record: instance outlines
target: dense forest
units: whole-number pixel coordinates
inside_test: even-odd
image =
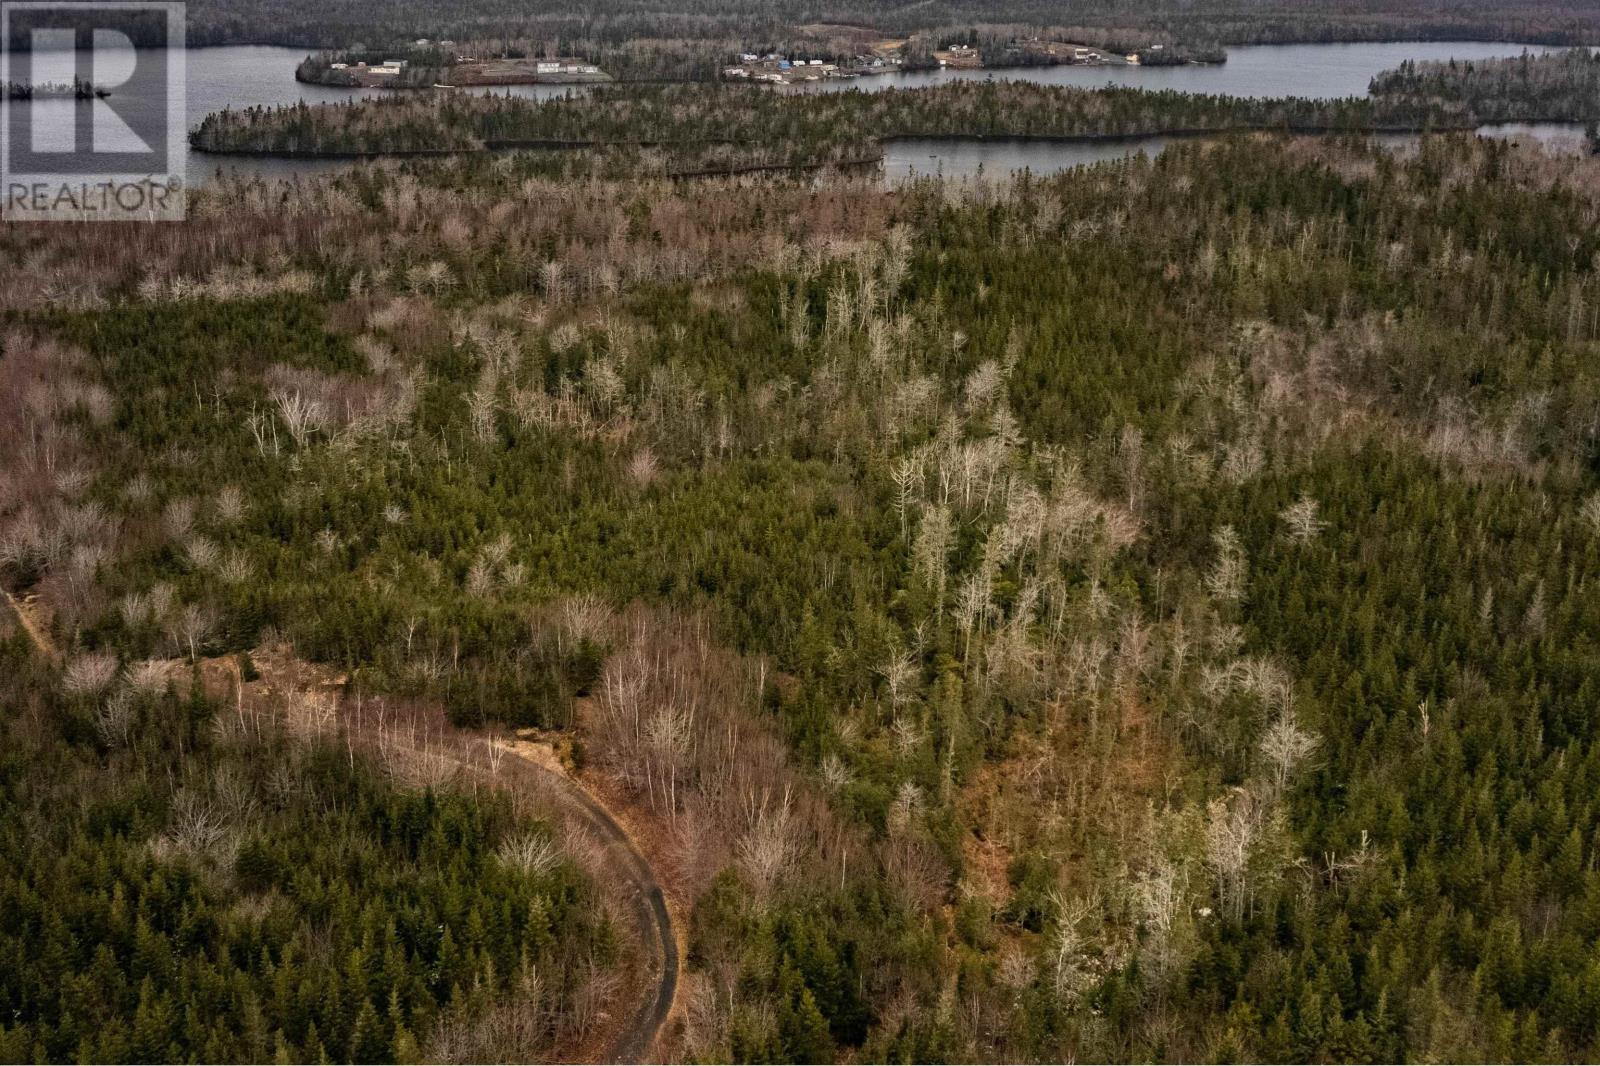
[[[940,65],[934,50],[960,43],[978,49],[986,67],[1007,68],[1068,63],[1073,53],[1021,47],[1020,41],[1074,42],[1104,49],[1118,56],[1139,51],[1144,66],[1226,62],[1227,51],[1222,45],[1175,41],[1167,34],[1151,30],[984,22],[931,29],[894,40],[867,26],[815,24],[729,37],[600,39],[566,27],[543,38],[509,37],[451,40],[449,49],[432,39],[399,42],[395,45],[320,51],[307,56],[296,69],[296,80],[319,84],[351,86],[361,84],[359,74],[348,69],[351,64],[404,60],[407,66],[383,85],[398,89],[425,89],[464,83],[458,75],[463,57],[534,58],[576,57],[601,67],[607,80],[650,83],[715,82],[723,79],[723,71],[740,54],[751,53],[822,59],[856,69],[862,55],[889,56],[897,61],[896,70],[934,69]],[[467,84],[487,84],[468,75]]]
[[[1430,102],[1467,108],[1484,121],[1561,121],[1592,124],[1600,117],[1600,57],[1588,49],[1573,49],[1564,52],[1495,60],[1407,63],[1372,80],[1372,95],[1391,100],[1409,99],[1420,105]]]
[[[1180,42],[1229,44],[1369,40],[1509,40],[1551,44],[1600,43],[1600,14],[1572,0],[1180,0],[1080,0],[1065,15],[1060,4],[1043,0],[946,0],[908,5],[877,0],[848,0],[804,6],[768,0],[597,0],[576,11],[570,4],[517,0],[472,0],[443,7],[426,0],[191,0],[187,6],[188,40],[192,45],[273,44],[312,48],[344,48],[356,45],[390,46],[420,38],[530,37],[545,40],[584,40],[615,48],[643,38],[661,41],[734,38],[753,40],[780,38],[797,30],[868,28],[895,36],[989,23],[1015,23],[1038,27],[1069,23],[1089,39],[1151,33]],[[161,43],[157,27],[133,25],[152,45]]]
[[[358,76],[333,64],[378,63],[397,58],[408,64],[385,87],[398,89],[429,89],[458,83],[458,56],[512,58],[568,57],[581,59],[605,70],[604,79],[628,82],[709,82],[717,80],[730,59],[750,46],[738,38],[651,39],[639,38],[613,42],[579,34],[554,33],[550,38],[489,38],[452,41],[449,50],[433,40],[405,42],[398,45],[318,51],[302,59],[294,74],[298,81],[329,85],[358,85]],[[823,38],[811,41],[811,49],[830,49],[835,56],[849,44]],[[809,45],[796,41],[781,47],[788,52],[804,49]]]
[[[93,652],[54,672],[30,661],[27,643],[17,636],[0,644],[0,858],[0,1059],[7,1061],[410,1061],[424,1058],[542,1057],[576,1044],[617,952],[588,881],[552,842],[549,830],[491,796],[397,780],[364,751],[358,758],[336,728],[216,706],[185,671]],[[515,1027],[497,1023],[509,1008],[526,1017]]]
[[[506,95],[436,94],[373,98],[343,103],[227,111],[209,114],[191,134],[191,144],[207,152],[269,152],[316,155],[464,152],[508,147],[634,145],[680,148],[714,142],[761,149],[795,160],[863,154],[884,138],[927,136],[1072,138],[1095,139],[1157,134],[1263,130],[1299,132],[1454,129],[1470,128],[1478,122],[1468,109],[1402,95],[1340,100],[1241,98],[1122,88],[1086,89],[1008,81],[954,82],[926,89],[793,94],[746,86],[613,87],[541,101]]]
[[[1460,133],[1483,118],[1575,117],[1593,61],[1572,55],[1391,73],[1366,101],[1251,100],[993,82],[812,97],[708,86],[608,89],[551,102],[434,94],[208,117],[193,138],[209,151],[420,154],[294,182],[223,180],[196,191],[184,226],[13,224],[0,230],[0,1059],[373,1061],[592,1058],[646,980],[601,843],[509,767],[530,758],[623,816],[682,934],[683,974],[650,1057],[678,1061],[1584,1061],[1600,1057],[1600,731],[1600,164]],[[1166,131],[1234,131],[1059,175],[887,186],[848,167],[899,135],[1104,137]],[[1524,34],[1581,32],[1587,15],[1528,4]],[[1381,128],[1456,130],[1394,152],[1359,134]],[[1490,19],[1449,3],[1416,18]],[[1350,8],[1396,34],[1415,24]]]

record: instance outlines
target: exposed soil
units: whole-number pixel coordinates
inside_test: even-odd
[[[448,726],[438,708],[408,708],[384,716],[346,696],[347,675],[294,657],[286,648],[260,648],[251,654],[260,678],[240,686],[237,659],[224,656],[200,661],[199,670],[206,689],[245,706],[267,706],[275,693],[325,693],[324,703],[356,742],[420,780],[464,773],[495,787],[508,787],[533,798],[538,808],[570,836],[581,835],[592,841],[590,873],[627,916],[639,963],[621,991],[638,1002],[634,1008],[618,1011],[589,1039],[567,1052],[570,1061],[622,1063],[657,1062],[656,1043],[676,1000],[681,958],[679,934],[655,870],[622,821],[568,770],[554,743],[530,730],[515,738],[484,736]],[[167,664],[174,676],[188,672],[190,665],[178,659]]]
[[[7,590],[0,588],[0,595],[21,628],[39,653],[47,658],[54,659],[59,658],[59,651],[53,643],[48,633],[48,628],[38,617],[32,604],[26,601],[19,601]]]
[[[652,979],[640,1003],[611,1042],[605,1057],[607,1062],[626,1063],[660,1061],[653,1048],[675,1004],[682,951],[662,884],[629,826],[627,815],[613,811],[603,795],[570,775],[553,745],[529,731],[505,747],[529,771],[552,776],[563,784],[562,797],[569,813],[578,816],[605,845],[608,859],[618,878],[611,887],[623,889],[648,961],[648,974]]]

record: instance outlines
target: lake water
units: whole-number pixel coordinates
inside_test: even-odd
[[[1526,46],[1509,43],[1392,43],[1232,47],[1226,65],[1181,67],[1065,66],[998,71],[934,71],[815,83],[802,91],[877,91],[891,87],[916,87],[956,80],[1007,78],[1057,85],[1099,86],[1109,84],[1246,96],[1340,97],[1365,95],[1371,77],[1408,59],[1476,59],[1520,54]],[[210,112],[229,108],[343,101],[384,94],[384,90],[343,89],[298,83],[292,75],[305,50],[262,46],[193,49],[187,52],[187,121],[191,128]],[[942,171],[950,176],[983,172],[999,176],[1024,167],[1041,173],[1144,151],[1159,152],[1165,143],[1158,138],[1139,141],[1087,144],[944,141],[931,151],[926,143],[902,141],[888,147],[887,173],[893,179]],[[191,153],[184,163],[190,185],[204,184],[220,170],[271,178],[314,174],[344,165],[336,161],[294,161],[220,157]],[[578,87],[549,85],[486,90],[542,99],[583,91]],[[33,101],[32,106],[46,109],[41,125],[52,124],[51,111],[58,111],[61,128],[69,128],[72,109],[81,105],[69,100]],[[138,106],[146,101],[119,98],[118,104]],[[1527,45],[1530,53],[1549,50]]]
[[[1171,144],[1194,139],[1153,136],[1111,141],[1058,142],[1017,139],[902,138],[885,142],[884,179],[889,185],[931,176],[953,180],[1004,179],[1024,169],[1035,175],[1045,175],[1081,166],[1130,158],[1140,154],[1156,158]],[[1553,154],[1578,155],[1587,154],[1586,132],[1581,125],[1561,123],[1518,124],[1491,125],[1478,128],[1477,135],[1536,143]],[[1397,152],[1414,151],[1422,136],[1415,134],[1386,134],[1376,136],[1377,142]]]
[[[1225,64],[1160,67],[1124,65],[1072,65],[1002,70],[965,70],[945,69],[806,83],[798,91],[879,91],[890,88],[913,88],[967,80],[1021,80],[1041,84],[1094,88],[1106,85],[1247,97],[1301,97],[1325,99],[1366,95],[1372,77],[1407,60],[1469,60],[1544,53],[1553,50],[1544,46],[1486,42],[1393,42],[1381,43],[1230,46]]]
[[[1481,136],[1536,143],[1552,154],[1572,156],[1587,155],[1590,151],[1586,128],[1580,123],[1503,123],[1480,127],[1477,132]]]
[[[1144,137],[1113,141],[1057,142],[1000,138],[985,139],[923,138],[896,139],[884,142],[884,178],[890,185],[931,176],[965,181],[980,177],[999,180],[1024,169],[1038,176],[1086,165],[1128,158],[1141,154],[1157,157],[1173,139],[1162,137]]]
[[[296,82],[293,72],[308,51],[264,45],[191,49],[186,52],[186,103],[188,127],[192,129],[209,113],[225,109],[242,110],[250,107],[348,101],[366,96],[393,94],[393,90],[336,88]],[[315,173],[341,165],[334,161],[313,162],[232,158],[188,153],[185,162],[186,180],[192,187],[211,179],[219,169],[273,177]],[[63,128],[70,128],[73,109],[81,105],[69,99],[31,101],[41,126],[59,121]],[[497,92],[537,99],[557,97],[576,90],[573,86],[541,85],[465,91]],[[161,107],[160,101],[117,97],[119,105]],[[25,106],[20,102],[7,102],[3,106]]]

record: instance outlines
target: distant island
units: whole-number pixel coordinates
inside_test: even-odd
[[[867,45],[852,55],[829,54],[829,49],[803,46],[793,51],[742,52],[720,71],[722,80],[777,84],[792,84],[934,69],[1008,69],[1050,66],[1162,66],[1226,62],[1226,51],[1220,48],[1179,47],[1162,44],[1088,45],[1041,35],[994,37],[972,31],[945,38],[918,35],[908,38],[888,38]]]
[[[759,44],[749,40],[638,43],[619,48],[596,41],[571,41],[560,45],[529,39],[427,39],[359,44],[307,55],[296,70],[300,82],[336,87],[410,89],[623,82],[735,82],[791,84],[935,69],[1003,69],[1063,65],[1106,66],[1164,66],[1225,63],[1227,51],[1219,45],[1179,42],[1146,34],[1041,29],[1026,33],[979,26],[897,36],[840,27],[804,27],[784,41]]]
[[[494,51],[450,41],[435,42],[423,39],[406,48],[381,51],[355,49],[317,53],[308,57],[297,66],[296,79],[301,82],[342,87],[412,89],[549,84],[597,84],[614,80],[596,64],[581,58],[533,56],[515,49]]]

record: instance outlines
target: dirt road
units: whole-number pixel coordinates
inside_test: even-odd
[[[504,747],[516,767],[543,786],[541,792],[560,807],[561,811],[590,831],[603,846],[606,862],[614,876],[613,887],[619,889],[630,910],[649,971],[644,995],[612,1040],[604,1060],[613,1064],[650,1062],[657,1037],[671,1011],[676,995],[680,964],[678,944],[662,888],[651,867],[620,822],[552,757],[536,757],[533,745],[513,744]],[[54,660],[58,651],[27,610],[8,591],[0,587],[0,596],[39,653]],[[231,659],[212,661],[225,663],[223,675],[235,665]]]
[[[13,596],[8,590],[0,587],[0,595],[4,600],[6,606],[15,617],[22,630],[26,634],[37,651],[46,658],[53,659],[57,657],[57,652],[49,638],[26,609]]]
[[[613,861],[626,880],[643,946],[649,952],[655,977],[653,994],[641,1002],[614,1041],[608,1061],[615,1063],[636,1063],[652,1061],[651,1052],[658,1032],[667,1019],[675,997],[680,962],[677,943],[662,889],[650,866],[618,821],[578,784],[562,776],[574,803],[581,807],[592,827],[606,843]]]
[[[629,834],[606,807],[548,757],[537,757],[533,746],[519,743],[507,747],[520,769],[552,787],[544,793],[560,803],[565,812],[594,834],[604,847],[606,859],[627,902],[649,969],[648,994],[643,996],[612,1041],[604,1059],[611,1063],[637,1063],[657,1061],[653,1053],[657,1035],[668,1018],[675,999],[681,961],[673,923],[658,877]]]

